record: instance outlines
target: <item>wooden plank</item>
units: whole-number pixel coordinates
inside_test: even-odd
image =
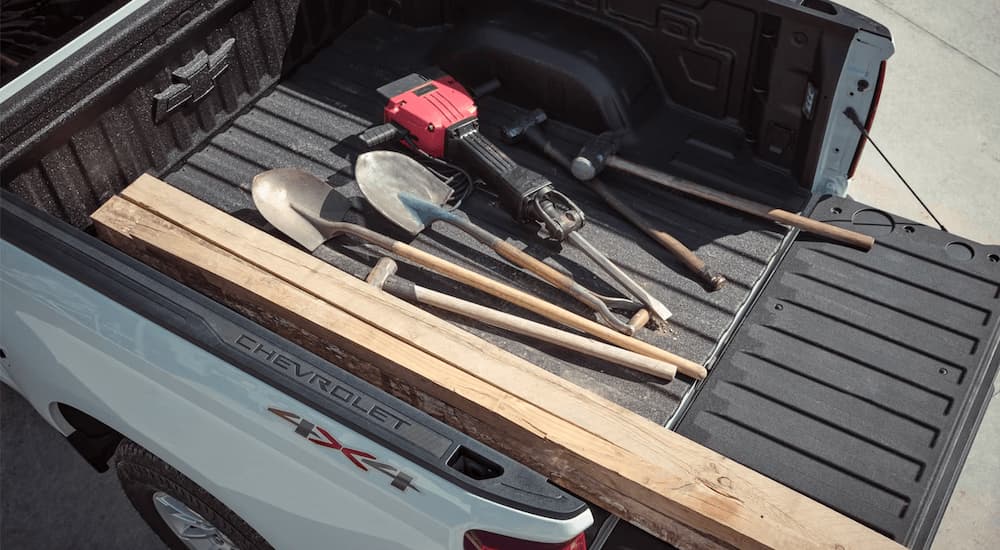
[[[116,198],[108,202],[93,216],[99,237],[180,281],[218,299],[269,328],[390,391],[385,376],[373,376],[373,371],[383,374],[420,398],[418,404],[430,398],[440,407],[446,398],[452,402],[446,413],[437,415],[443,420],[511,454],[528,465],[550,473],[550,477],[580,495],[648,528],[666,541],[698,540],[698,548],[730,548],[695,532],[629,496],[621,494],[615,479],[621,474],[606,469],[603,473],[580,476],[576,460],[565,460],[557,443],[563,430],[569,430],[564,436],[612,462],[625,452],[606,442],[556,419],[554,427],[547,424],[553,418],[479,380],[408,346],[332,306],[324,307],[310,294],[285,284],[273,276],[133,204]],[[428,383],[428,377],[448,380],[447,385]],[[545,446],[538,445],[539,440],[551,442]],[[307,311],[307,317],[296,312]]]
[[[122,192],[122,196],[165,219],[301,289],[322,299],[437,357],[441,358],[514,394],[536,388],[540,396],[549,393],[546,404],[562,405],[549,412],[568,415],[567,419],[596,427],[601,423],[573,406],[575,399],[563,399],[564,395],[573,394],[577,400],[597,397],[575,385],[426,312],[375,288],[286,243],[233,218],[171,186],[145,175]],[[634,414],[645,423],[640,432],[628,433],[632,425],[622,424],[625,437],[640,438],[649,430],[661,431],[657,425]],[[607,414],[632,414],[618,405],[605,399],[597,399],[593,405],[607,408]],[[483,354],[503,364],[502,369],[495,363],[482,361]]]
[[[255,318],[274,328],[290,324],[315,338],[338,342],[342,349],[479,422],[481,432],[503,434],[501,448],[569,488],[665,538],[690,543],[692,531],[738,547],[878,547],[895,545],[885,538],[783,486],[517,358],[443,321],[381,292],[152,178],[143,178],[123,194],[156,215],[120,201],[111,202],[95,215],[101,235],[120,247],[233,306],[256,311]],[[372,331],[387,339],[378,347],[370,345]],[[339,321],[317,322],[317,310]],[[524,460],[524,448],[531,449],[530,461]],[[310,321],[295,312],[309,311]],[[222,258],[241,267],[223,265]]]

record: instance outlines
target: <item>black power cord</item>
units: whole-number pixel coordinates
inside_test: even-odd
[[[403,140],[407,142],[411,153],[416,152],[415,159],[423,165],[452,188],[454,192],[449,200],[446,208],[450,211],[460,208],[464,201],[476,188],[475,181],[469,173],[460,167],[447,161],[432,156],[417,147],[411,136],[407,134],[403,136]]]
[[[939,220],[887,157],[884,153],[873,140],[861,121],[857,113],[852,107],[848,107],[844,112],[845,116],[853,123],[867,140],[875,149],[909,191],[939,227],[943,231],[948,231],[945,227]]]

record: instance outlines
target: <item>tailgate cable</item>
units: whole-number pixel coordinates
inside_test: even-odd
[[[848,107],[844,112],[845,116],[853,123],[867,140],[875,149],[896,175],[903,183],[912,195],[920,204],[942,231],[948,231],[945,227],[939,220],[888,158],[885,154],[874,141],[860,120],[857,113],[852,107]]]

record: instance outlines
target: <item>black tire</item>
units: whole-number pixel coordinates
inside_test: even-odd
[[[123,490],[133,506],[144,520],[171,550],[187,550],[187,546],[175,534],[162,518],[154,505],[153,496],[156,492],[162,491],[177,499],[196,512],[230,539],[239,550],[274,550],[271,546],[251,527],[240,517],[201,487],[142,447],[125,438],[118,447],[113,460]]]

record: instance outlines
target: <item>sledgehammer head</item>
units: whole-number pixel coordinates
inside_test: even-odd
[[[577,156],[573,160],[571,164],[571,173],[579,180],[586,181],[594,178],[604,169],[609,158],[617,153],[618,144],[613,133],[605,132],[584,145]]]

